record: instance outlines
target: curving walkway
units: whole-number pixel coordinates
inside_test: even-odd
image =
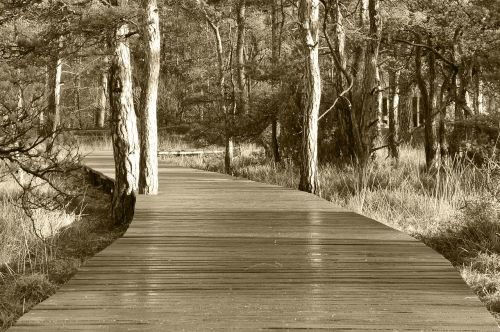
[[[160,173],[161,194],[153,197],[139,196],[134,220],[126,234],[86,263],[73,278],[54,295],[23,316],[11,331],[189,331],[234,330],[245,331],[268,330],[408,330],[499,331],[496,323],[448,261],[418,241],[375,221],[337,207],[315,196],[297,191],[198,170],[174,167],[161,162]],[[101,152],[88,157],[85,164],[110,176],[114,173],[111,153]]]

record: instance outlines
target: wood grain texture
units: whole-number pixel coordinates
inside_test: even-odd
[[[134,220],[125,235],[86,263],[73,278],[53,296],[38,305],[18,321],[11,331],[186,331],[327,330],[498,331],[497,324],[447,260],[415,239],[372,220],[342,209],[313,195],[297,191],[203,171],[170,166],[160,162],[160,194],[156,196],[138,196]],[[108,176],[113,176],[112,156],[102,151],[86,158],[87,165]]]

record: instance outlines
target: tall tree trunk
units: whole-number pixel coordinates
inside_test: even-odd
[[[388,141],[390,156],[397,160],[399,157],[399,149],[398,145],[399,137],[399,121],[398,117],[399,113],[399,88],[400,70],[391,70],[389,73],[389,108],[388,112],[389,124],[389,134]]]
[[[226,106],[225,84],[224,71],[223,46],[219,26],[207,17],[207,21],[213,32],[216,46],[217,60],[218,84],[219,91],[218,92],[219,109],[222,114],[224,114],[225,120],[224,132],[225,138],[224,140],[225,144],[225,150],[224,165],[225,173],[230,174],[231,172],[231,166],[233,158],[234,144],[232,130],[232,118],[233,114],[230,114]]]
[[[436,76],[435,71],[435,56],[433,52],[428,52],[428,65],[429,71],[428,78],[429,76],[428,89],[422,71],[422,52],[421,47],[417,47],[415,54],[416,73],[417,83],[421,94],[424,119],[424,143],[426,163],[427,169],[430,169],[436,166],[437,148],[434,120],[433,119],[433,115],[435,100],[435,80]],[[422,43],[421,38],[419,35],[416,43]]]
[[[246,23],[246,0],[238,0],[237,7],[237,39],[236,48],[237,70],[237,113],[241,115],[242,114],[248,114],[248,103],[246,83],[245,64],[245,58],[244,49],[245,45]]]
[[[443,83],[440,90],[438,98],[438,109],[439,115],[438,132],[437,130],[438,135],[437,139],[439,147],[439,153],[441,162],[444,162],[448,155],[448,147],[447,136],[446,119],[447,111],[450,94],[448,91],[450,88],[450,81],[446,78],[444,78]],[[452,76],[451,80],[456,79]]]
[[[375,143],[380,142],[381,130],[381,114],[380,99],[381,93],[379,69],[378,68],[378,57],[380,38],[380,25],[379,0],[368,0],[369,27],[369,41],[368,39],[365,55],[365,64],[363,82],[363,96],[361,108],[362,124],[363,132],[362,137],[363,141],[362,154],[357,157],[361,167],[365,167],[369,160]]]
[[[356,121],[351,107],[351,103],[348,99],[348,95],[351,91],[353,79],[352,75],[347,70],[347,61],[345,53],[345,32],[343,22],[343,17],[341,9],[340,0],[335,0],[329,9],[331,14],[334,26],[333,43],[328,37],[327,33],[326,16],[323,26],[326,40],[331,53],[331,57],[336,69],[333,76],[336,78],[334,82],[334,94],[338,101],[334,114],[335,120],[338,124],[336,131],[338,151],[339,156],[342,160],[350,162],[356,158],[357,147],[360,145],[357,138]]]
[[[61,85],[62,64],[62,60],[57,56],[52,58],[50,63],[48,67],[48,86],[49,90],[48,107],[47,106],[48,112],[46,120],[46,133],[52,135],[53,139],[55,138],[58,129],[59,129],[61,120],[60,117],[60,107]],[[48,143],[48,150],[52,149],[52,143]]]
[[[302,34],[302,45],[305,61],[305,94],[303,124],[302,153],[302,157],[300,171],[300,180],[299,189],[308,192],[316,194],[319,193],[318,166],[317,164],[318,160],[317,150],[318,142],[318,120],[321,95],[321,81],[319,61],[319,12],[320,0],[300,0],[299,5],[299,22],[301,26]]]
[[[415,86],[413,82],[405,85],[404,84],[405,88],[401,94],[401,101],[400,101],[398,117],[400,140],[407,142],[410,138],[410,134],[412,126],[412,105],[414,93]]]
[[[99,88],[98,107],[96,111],[95,118],[95,127],[103,129],[105,124],[106,111],[108,99],[108,94],[109,90],[108,85],[108,74],[109,70],[108,65],[108,59],[106,56],[105,61],[105,69],[102,70],[100,76]]]
[[[160,31],[158,9],[156,0],[143,0],[142,6],[145,11],[143,36],[145,49],[145,62],[146,66],[145,83],[142,90],[140,119],[141,127],[140,135],[141,139],[140,156],[139,190],[140,194],[154,195],[158,193],[158,165],[157,152],[158,148],[157,127],[157,101],[160,65]]]
[[[271,0],[271,19],[272,41],[272,63],[274,68],[276,69],[279,63],[281,38],[280,31],[280,25],[278,20],[279,16],[278,0]],[[275,112],[272,116],[271,123],[271,141],[272,151],[273,157],[275,162],[280,162],[281,158],[279,146],[279,141],[278,137],[279,133],[278,114],[279,110],[275,110]]]
[[[114,51],[110,67],[110,98],[112,134],[115,165],[115,182],[112,201],[112,216],[116,224],[129,223],[133,218],[139,174],[139,144],[136,115],[134,110],[132,80],[132,72],[129,46],[126,37],[128,30],[127,24],[123,24],[117,28],[112,44]],[[128,0],[113,0],[112,5],[126,5]]]

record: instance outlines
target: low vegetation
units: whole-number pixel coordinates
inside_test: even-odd
[[[10,180],[2,182],[0,189],[0,258],[0,331],[7,329],[18,318],[36,304],[42,301],[52,294],[73,275],[78,267],[89,258],[107,246],[124,232],[124,227],[115,227],[109,217],[109,205],[110,199],[104,192],[88,186],[86,179],[81,171],[75,171],[72,176],[66,179],[64,185],[68,192],[76,192],[85,194],[67,202],[66,209],[53,211],[44,209],[35,210],[31,219],[19,205],[18,196],[20,190],[16,181]]]
[[[331,165],[320,166],[321,196],[332,202],[377,220],[411,235],[415,237],[442,254],[459,270],[463,278],[500,322],[500,202],[497,194],[499,165],[492,161],[483,168],[479,168],[470,163],[451,166],[444,166],[434,174],[425,173],[425,159],[422,151],[409,147],[403,147],[400,160],[396,165],[389,159],[382,159],[368,168],[364,177],[360,177],[354,168]],[[286,160],[280,163],[271,162],[256,145],[243,145],[233,163],[233,175],[258,181],[297,189],[299,180],[299,171],[294,164]],[[171,162],[180,165],[224,173],[224,163],[223,156],[207,155],[191,157],[172,157],[167,159]]]

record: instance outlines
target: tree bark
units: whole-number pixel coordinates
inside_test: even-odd
[[[157,127],[157,102],[160,66],[160,37],[159,14],[156,0],[143,0],[142,6],[145,11],[143,36],[144,40],[146,73],[145,74],[145,83],[142,90],[140,119],[141,127],[140,137],[141,135],[139,186],[139,194],[154,195],[158,193],[158,163],[157,152],[158,148]]]
[[[428,59],[428,66],[429,72],[428,77],[428,89],[422,71],[422,51],[421,47],[416,47],[415,57],[416,73],[417,82],[422,98],[421,103],[423,108],[424,122],[424,145],[427,170],[436,166],[437,148],[435,128],[433,115],[435,100],[435,80],[436,76],[435,71],[435,56],[433,52],[429,52],[427,57]],[[417,43],[421,44],[421,37],[417,36]]]
[[[280,26],[278,20],[279,15],[278,6],[277,0],[271,0],[271,18],[272,40],[272,63],[275,70],[279,64],[280,50],[281,41],[280,34]],[[279,135],[279,131],[278,114],[273,114],[271,121],[271,142],[273,157],[275,162],[280,162],[281,158],[278,135]]]
[[[303,124],[302,154],[299,189],[308,192],[316,194],[319,192],[317,144],[318,146],[318,120],[321,95],[321,81],[319,61],[319,12],[320,0],[300,0],[299,5],[299,22],[301,26],[302,38],[302,45],[305,61],[305,94]]]
[[[242,114],[248,114],[248,103],[246,82],[245,63],[245,59],[244,48],[245,44],[246,24],[246,0],[238,0],[236,11],[237,11],[237,39],[236,48],[237,70],[237,113],[241,115]]]
[[[380,25],[379,0],[368,0],[369,27],[369,38],[365,54],[365,67],[363,81],[364,81],[363,90],[363,99],[361,108],[363,128],[362,135],[363,143],[362,154],[358,158],[361,167],[365,167],[369,160],[375,143],[380,142],[381,130],[381,116],[380,97],[381,93],[380,82],[380,78],[378,66],[378,57],[380,38]]]
[[[413,113],[413,101],[415,86],[413,82],[408,85],[408,87],[404,89],[404,93],[401,94],[401,102],[400,102],[398,119],[400,138],[404,141],[408,141],[410,138],[410,132],[412,127],[413,121],[412,115]]]
[[[389,124],[389,130],[388,141],[390,156],[397,160],[399,157],[399,149],[398,145],[399,137],[399,121],[398,117],[399,111],[399,88],[400,70],[391,70],[389,73],[389,108],[388,112]]]
[[[129,223],[133,218],[139,174],[139,144],[136,115],[134,110],[132,80],[132,72],[129,46],[126,37],[128,30],[127,24],[122,24],[115,32],[113,43],[114,54],[112,58],[110,69],[110,98],[113,147],[115,163],[115,182],[112,201],[112,216],[116,224]],[[128,0],[113,0],[112,5],[125,5]]]
[[[46,133],[52,135],[54,140],[57,130],[59,129],[61,120],[60,115],[61,82],[62,66],[62,60],[57,56],[52,58],[50,63],[48,67],[48,83],[49,93],[48,104],[47,109],[48,109],[46,121],[46,125],[45,129]],[[52,145],[50,142],[47,148],[51,149]]]
[[[99,91],[98,104],[98,108],[95,115],[95,127],[103,129],[105,124],[106,111],[108,99],[108,93],[109,89],[108,84],[108,70],[109,72],[108,63],[109,61],[107,57],[104,59],[105,67],[100,74]]]
[[[222,114],[224,114],[225,120],[224,132],[225,140],[224,138],[225,145],[224,168],[226,174],[231,174],[231,166],[233,158],[234,144],[231,125],[233,121],[232,120],[233,114],[230,114],[226,106],[224,67],[223,49],[222,40],[219,27],[216,23],[210,20],[207,15],[206,19],[213,32],[216,46],[217,60],[218,84],[219,91],[218,92],[219,109]]]

